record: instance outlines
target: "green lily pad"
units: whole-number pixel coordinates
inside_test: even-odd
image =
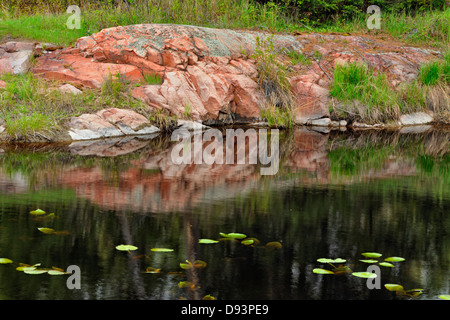
[[[12,263],[14,262],[10,259],[6,258],[0,258],[0,264],[7,264]]]
[[[403,286],[402,286],[398,284],[391,284],[387,283],[389,284],[385,284],[385,288],[390,291],[399,292],[403,292],[404,290]]]
[[[362,253],[362,255],[368,258],[378,258],[382,256],[382,254],[381,253],[371,252],[364,252],[366,253]]]
[[[36,228],[41,232],[47,234],[51,234],[55,233],[55,230],[51,228],[43,227],[38,227],[40,228]]]
[[[379,264],[380,266],[389,267],[394,267],[394,265],[388,262],[380,262]]]
[[[186,263],[180,263],[180,267],[183,269],[187,270],[193,268],[193,264],[190,261],[186,260]]]
[[[30,270],[26,269],[28,270],[24,270],[24,273],[28,274],[32,274],[33,275],[46,273],[49,271],[45,269],[36,269]]]
[[[37,266],[38,266],[42,265],[39,263],[32,266],[28,264],[20,263],[19,262],[19,267],[16,268],[17,272],[18,271],[33,270],[37,268]]]
[[[377,261],[379,260],[367,259],[360,259],[362,260],[358,260],[365,263],[371,263],[369,264],[375,263],[379,262]]]
[[[345,259],[339,258],[333,259],[325,258],[321,258],[316,260],[319,262],[324,263],[345,263],[346,261]]]
[[[185,263],[180,263],[180,267],[183,269],[187,270],[193,268],[204,268],[208,265],[207,264],[205,261],[199,260],[195,260],[193,263],[188,260],[187,259]]]
[[[450,295],[439,295],[439,298],[445,300],[450,300]]]
[[[253,245],[258,245],[260,244],[260,240],[256,238],[248,238],[242,241],[253,240]]]
[[[151,251],[154,252],[173,252],[174,250],[175,249],[165,248],[152,248]]]
[[[247,235],[240,233],[230,233],[226,234],[224,233],[220,233],[221,236],[226,238],[243,239],[247,237]]]
[[[50,275],[62,275],[67,274],[66,272],[58,270],[49,270],[48,273]]]
[[[314,270],[313,268],[313,273],[320,274],[334,274],[334,272],[329,270],[319,268],[315,268]]]
[[[194,289],[195,287],[195,286],[192,282],[188,281],[181,281],[178,283],[178,287],[181,288],[187,288]]]
[[[353,272],[352,275],[357,277],[364,278],[376,278],[377,276],[377,274],[376,273],[366,272]]]
[[[254,244],[254,240],[252,239],[245,239],[247,240],[243,240],[242,239],[241,244],[246,245],[250,245]]]
[[[46,214],[46,212],[40,209],[35,209],[37,210],[30,211],[30,214],[37,215],[42,215]]]
[[[198,243],[199,242],[201,244],[214,244],[219,242],[218,240],[208,239],[199,239]]]
[[[405,259],[401,257],[389,257],[385,259],[385,261],[392,262],[400,262],[405,261]]]
[[[204,300],[216,300],[216,298],[210,295],[206,295],[201,299]]]
[[[131,245],[126,245],[122,244],[117,246],[116,245],[116,249],[120,251],[133,251],[138,249],[138,247]]]

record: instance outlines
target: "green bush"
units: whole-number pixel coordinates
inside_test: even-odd
[[[446,0],[406,0],[402,1],[392,0],[275,0],[273,2],[301,20],[302,22],[314,24],[315,23],[324,23],[330,20],[330,16],[336,16],[353,19],[365,15],[369,5],[378,5],[383,11],[403,11],[409,14],[414,14],[420,11],[429,10],[443,10],[446,6]],[[273,1],[261,0],[257,0],[257,2],[265,4]]]

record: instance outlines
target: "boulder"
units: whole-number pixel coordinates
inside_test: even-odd
[[[102,110],[94,114],[85,114],[71,119],[69,125],[69,134],[72,140],[86,140],[133,135],[140,135],[151,134],[159,131],[159,129],[154,126],[143,116],[131,110],[128,110],[113,108]]]
[[[433,117],[431,114],[424,112],[417,112],[415,113],[408,114],[402,115],[400,116],[399,125],[403,126],[418,125],[425,125],[430,123],[433,121]]]
[[[33,51],[31,50],[15,51],[11,52],[2,50],[0,48],[0,74],[4,73],[19,74],[23,74],[29,71],[31,64],[31,60],[33,56]]]

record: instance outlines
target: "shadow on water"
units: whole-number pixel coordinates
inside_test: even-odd
[[[261,175],[261,163],[249,164],[250,146],[244,145],[245,164],[173,163],[173,150],[180,144],[170,140],[170,136],[132,137],[58,145],[2,146],[0,153],[0,256],[13,260],[12,264],[0,264],[0,299],[200,299],[206,295],[221,299],[401,299],[384,288],[385,283],[400,283],[407,289],[424,288],[424,293],[415,299],[434,299],[450,291],[449,275],[450,180],[449,131],[444,129],[421,132],[319,132],[299,128],[291,132],[279,132],[279,168],[276,175]],[[313,274],[313,268],[328,268],[318,258],[345,258],[353,271],[366,271],[368,265],[360,261],[362,252],[381,252],[383,257],[400,256],[406,259],[390,268],[381,268],[381,289],[367,289],[366,280],[349,275],[339,276]],[[71,290],[66,287],[67,276],[31,275],[14,270],[21,263],[51,268],[78,265],[81,271],[81,290]],[[216,240],[228,232],[240,232],[259,241],[246,246],[237,239],[211,244],[199,244],[198,240],[204,238]],[[180,262],[203,260],[207,267],[182,269]],[[201,153],[214,142],[207,141],[196,147],[192,138],[189,151]],[[138,247],[137,251],[121,252],[114,248],[120,244],[132,244]],[[39,231],[39,226],[65,232],[46,234]],[[48,213],[38,217],[29,213],[38,207]],[[172,248],[171,252],[153,252],[151,248]],[[268,242],[280,242],[282,248],[266,246]],[[233,149],[236,161],[239,149]],[[143,273],[147,270],[158,270],[153,273]]]

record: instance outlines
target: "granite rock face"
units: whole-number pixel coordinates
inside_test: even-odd
[[[440,53],[429,49],[410,47],[385,37],[330,34],[282,34],[272,35],[263,32],[227,30],[183,25],[161,24],[141,24],[108,28],[90,36],[79,38],[73,48],[60,48],[50,44],[10,42],[0,45],[0,74],[5,72],[22,73],[29,69],[29,60],[34,54],[36,62],[31,69],[33,73],[44,78],[70,83],[77,87],[100,88],[107,78],[118,74],[132,82],[141,82],[130,92],[134,97],[145,102],[150,109],[163,109],[182,117],[187,114],[194,120],[208,123],[221,122],[249,122],[261,120],[261,110],[268,101],[259,84],[258,63],[252,55],[258,47],[258,40],[270,37],[280,62],[289,70],[288,79],[293,97],[296,124],[311,125],[318,122],[322,125],[331,125],[329,109],[331,98],[329,92],[332,82],[334,69],[337,64],[360,62],[386,75],[392,87],[417,78],[421,64],[440,57]],[[293,61],[285,54],[293,51],[302,54],[309,63]],[[157,76],[162,80],[158,84],[144,84],[146,74]],[[101,129],[108,131],[106,123]]]

